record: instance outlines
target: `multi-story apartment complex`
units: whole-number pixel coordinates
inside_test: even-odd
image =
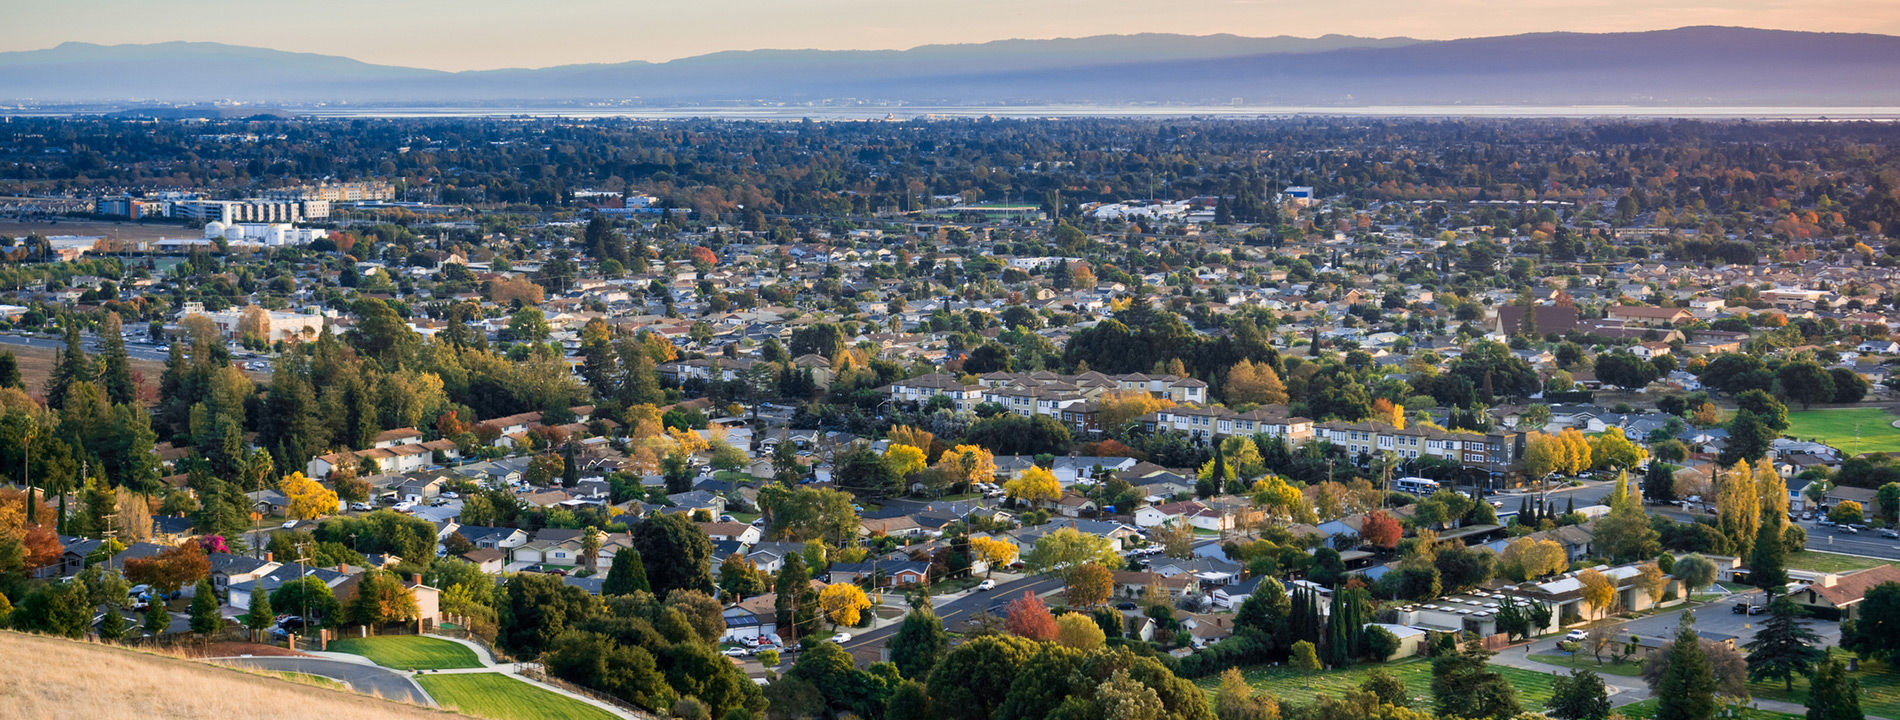
[[[330,182],[264,191],[262,199],[276,201],[292,201],[319,200],[327,202],[353,202],[383,200],[392,200],[396,197],[393,187],[387,181],[376,180],[357,182]]]
[[[219,222],[229,225],[236,223],[293,223],[308,220],[321,220],[329,218],[329,201],[318,200],[183,200],[170,203],[169,216],[176,218],[184,218],[206,223]]]
[[[1389,452],[1401,460],[1432,458],[1454,462],[1467,469],[1482,470],[1508,482],[1524,451],[1527,435],[1522,431],[1496,430],[1485,433],[1445,430],[1434,427],[1418,426],[1401,429],[1385,423],[1373,422],[1352,423],[1336,421],[1316,424],[1314,437],[1344,448],[1351,457],[1370,456]]]
[[[1141,392],[1183,403],[1202,403],[1206,401],[1207,385],[1202,381],[1170,375],[1149,376],[1144,374],[1110,375],[1094,372],[1071,375],[1041,371],[1033,373],[992,372],[977,378],[976,384],[966,385],[957,377],[942,373],[935,373],[896,382],[888,387],[893,401],[922,404],[939,395],[948,398],[957,410],[974,410],[978,404],[993,403],[1023,417],[1046,416],[1063,422],[1079,433],[1100,433],[1092,401],[1108,393]]]

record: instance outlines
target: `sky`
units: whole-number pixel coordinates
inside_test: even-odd
[[[895,49],[934,44],[1151,32],[1312,37],[1327,34],[1444,39],[1553,31],[1602,32],[1653,30],[1693,25],[1724,25],[1793,30],[1900,34],[1900,2],[1885,0],[956,0],[462,0],[177,0],[0,0],[0,51],[42,49],[70,40],[106,44],[204,41],[346,56],[367,62],[453,71],[638,60],[660,61],[718,51],[768,48]]]

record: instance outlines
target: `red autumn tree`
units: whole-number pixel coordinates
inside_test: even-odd
[[[1361,530],[1361,537],[1370,544],[1388,550],[1396,547],[1402,535],[1402,527],[1398,521],[1382,511],[1375,511],[1367,514]]]
[[[127,579],[139,584],[148,584],[165,593],[173,592],[207,577],[210,570],[210,561],[198,543],[187,541],[177,546],[147,557],[125,560],[123,572]]]
[[[1054,617],[1040,597],[1029,591],[1025,590],[1022,598],[1011,602],[1007,607],[1006,629],[1013,634],[1034,641],[1053,640],[1058,632]]]
[[[695,264],[712,265],[717,264],[717,257],[710,249],[703,247],[693,247],[690,252],[691,258]]]

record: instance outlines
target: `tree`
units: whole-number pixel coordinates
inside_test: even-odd
[[[687,589],[711,593],[713,589],[710,555],[712,550],[711,540],[681,513],[655,513],[631,528],[631,545],[644,561],[647,578],[655,595],[664,598],[674,590]]]
[[[935,469],[944,475],[946,483],[952,485],[968,484],[974,482],[987,482],[993,479],[997,472],[994,457],[989,451],[979,446],[959,444],[945,451],[940,455]]]
[[[1304,676],[1307,686],[1310,690],[1310,678],[1313,673],[1322,669],[1314,643],[1302,640],[1294,643],[1291,647],[1290,665]]]
[[[169,628],[172,618],[165,608],[164,604],[160,602],[151,602],[142,618],[141,629],[148,635],[155,638],[160,636]]]
[[[1271,365],[1265,363],[1257,364],[1243,358],[1231,367],[1227,376],[1225,396],[1229,404],[1285,404],[1288,399],[1287,391],[1278,374]]]
[[[671,707],[676,695],[658,668],[655,658],[646,648],[621,644],[606,636],[598,633],[569,630],[556,637],[543,660],[549,674],[609,694],[650,710],[663,710]]]
[[[1527,437],[1525,449],[1521,459],[1527,477],[1540,480],[1567,467],[1566,453],[1567,449],[1557,437],[1540,432],[1533,432]]]
[[[1595,528],[1596,546],[1604,554],[1622,563],[1655,556],[1661,549],[1659,533],[1651,526],[1649,515],[1645,511],[1640,497],[1630,485],[1626,473],[1619,472],[1614,491],[1605,499],[1610,508],[1609,514],[1597,521]]]
[[[337,511],[339,501],[337,493],[306,477],[300,472],[283,477],[279,488],[289,501],[287,511],[292,518],[300,520],[311,520],[331,514]]]
[[[717,583],[723,597],[729,598],[735,601],[764,593],[767,586],[766,579],[754,563],[738,553],[732,553],[721,563]]]
[[[190,604],[190,625],[192,632],[206,639],[222,626],[222,618],[218,611],[219,605],[216,592],[208,577],[200,580],[194,589],[194,596]]]
[[[415,594],[392,573],[381,570],[373,570],[363,574],[346,610],[346,615],[352,622],[371,627],[392,623],[411,621],[418,617],[419,612]]]
[[[1671,574],[1683,583],[1687,592],[1693,594],[1696,590],[1714,585],[1718,570],[1713,562],[1697,554],[1692,554],[1677,560],[1671,570]]]
[[[634,550],[623,550],[617,553],[606,577],[603,582],[601,591],[603,596],[629,595],[635,592],[652,592],[647,578],[641,554]]]
[[[772,537],[790,541],[820,540],[839,547],[855,539],[861,525],[852,494],[828,488],[801,487],[786,493],[770,488],[760,491],[760,501],[770,518],[767,534]]]
[[[1817,363],[1807,360],[1798,360],[1782,365],[1775,373],[1776,384],[1783,396],[1802,405],[1805,410],[1815,403],[1827,403],[1833,400],[1835,392],[1831,375]]]
[[[1878,584],[1866,592],[1863,601],[1855,612],[1855,617],[1841,623],[1841,647],[1859,654],[1864,658],[1891,661],[1900,655],[1900,583],[1888,583]]]
[[[274,616],[267,591],[262,584],[254,584],[250,596],[249,609],[247,613],[246,626],[252,631],[254,640],[270,627],[274,621]]]
[[[1787,524],[1784,515],[1773,511],[1765,511],[1755,541],[1749,565],[1749,583],[1761,589],[1771,597],[1787,586],[1788,576],[1785,566],[1787,547],[1783,538],[1783,526]]]
[[[1221,720],[1277,720],[1280,716],[1280,709],[1277,699],[1267,692],[1256,693],[1237,667],[1229,667],[1222,672],[1214,701],[1215,716]],[[1371,684],[1381,673],[1387,679],[1397,680],[1381,670],[1374,670],[1374,677],[1369,677],[1367,684]],[[1399,697],[1403,698],[1403,688],[1401,683]]]
[[[1106,639],[1106,635],[1102,628],[1089,616],[1078,613],[1069,613],[1055,619],[1056,631],[1054,641],[1059,645],[1085,652],[1092,652],[1104,646]]]
[[[1066,580],[1073,571],[1085,564],[1093,562],[1112,570],[1121,566],[1121,557],[1107,537],[1079,532],[1074,528],[1065,527],[1038,538],[1034,546],[1023,558],[1026,565],[1039,572],[1058,571]]]
[[[1815,670],[1811,683],[1807,703],[1808,711],[1805,716],[1807,720],[1861,720],[1865,717],[1860,705],[1862,689],[1859,679],[1850,674],[1841,659],[1830,657]]]
[[[1097,563],[1086,563],[1068,574],[1065,593],[1070,606],[1076,608],[1091,608],[1107,602],[1113,590],[1113,572]]]
[[[1181,559],[1189,558],[1192,554],[1194,545],[1197,540],[1193,527],[1185,521],[1171,520],[1150,530],[1150,538],[1159,545],[1166,556]]]
[[[904,677],[913,679],[927,678],[941,656],[948,650],[949,637],[942,622],[926,602],[908,613],[899,629],[888,644],[891,660]]]
[[[819,594],[818,602],[825,615],[834,626],[856,626],[860,621],[861,613],[871,607],[871,602],[862,589],[848,583],[835,583],[825,587]]]
[[[1020,637],[1039,642],[1055,639],[1057,629],[1054,618],[1041,598],[1032,592],[1026,590],[1021,597],[1007,604],[1005,626],[1008,631]]]
[[[1435,709],[1440,715],[1464,718],[1487,718],[1499,720],[1517,715],[1521,709],[1513,686],[1499,674],[1488,669],[1488,659],[1492,654],[1473,640],[1459,652],[1443,654],[1433,659],[1431,688]]]
[[[1718,525],[1738,555],[1747,555],[1751,551],[1762,520],[1759,492],[1754,481],[1752,468],[1748,464],[1737,462],[1720,480],[1716,489],[1716,505],[1718,513]]]
[[[1599,617],[1609,608],[1616,598],[1616,589],[1614,584],[1600,572],[1593,569],[1585,569],[1576,576],[1581,585],[1582,602],[1596,612]]]
[[[986,563],[986,576],[992,573],[997,566],[1007,566],[1016,560],[1019,551],[1015,543],[989,536],[972,537],[969,542],[972,553]]]
[[[113,642],[122,638],[127,630],[127,622],[122,610],[117,603],[111,603],[106,608],[99,624],[98,633],[100,638],[108,642]]]
[[[1717,687],[1713,666],[1693,628],[1693,612],[1685,611],[1681,616],[1677,633],[1667,652],[1652,653],[1646,664],[1656,663],[1658,671],[1651,692],[1658,700],[1656,720],[1712,720],[1716,714],[1717,705],[1714,697]]]
[[[1717,459],[1718,463],[1727,464],[1756,461],[1764,457],[1780,434],[1768,425],[1758,414],[1745,410],[1738,410],[1728,423],[1727,429],[1730,435]]]
[[[1369,544],[1381,549],[1390,550],[1396,547],[1403,533],[1403,528],[1396,519],[1382,511],[1374,511],[1366,515],[1362,527],[1361,537]]]
[[[1747,657],[1748,677],[1751,682],[1779,679],[1783,681],[1785,689],[1791,692],[1793,677],[1809,675],[1816,663],[1826,658],[1826,653],[1815,647],[1821,640],[1801,619],[1807,612],[1784,595],[1773,599],[1769,604],[1770,617],[1757,631],[1754,639],[1744,645],[1749,652]]]
[[[197,542],[184,542],[177,546],[143,558],[134,558],[125,560],[123,571],[127,579],[140,584],[148,584],[165,595],[175,592],[188,585],[209,577],[210,562]]]
[[[1838,524],[1860,523],[1864,521],[1863,507],[1860,503],[1850,500],[1843,500],[1835,505],[1829,512],[1829,519]]]
[[[1570,675],[1557,675],[1551,686],[1551,699],[1545,704],[1550,710],[1549,715],[1560,720],[1609,720],[1612,710],[1605,683],[1600,676],[1590,670],[1576,670]]]
[[[928,683],[938,718],[945,720],[992,720],[1003,703],[1021,669],[1039,651],[1036,643],[1007,635],[987,635],[974,638],[951,649],[933,670]]]
[[[1005,482],[1004,487],[1008,497],[1019,502],[1032,505],[1043,502],[1055,502],[1061,498],[1062,490],[1059,482],[1050,471],[1038,466],[1033,466],[1023,472],[1019,478]]]
[[[1511,541],[1500,555],[1500,569],[1507,575],[1518,581],[1524,581],[1544,577],[1561,571],[1568,567],[1568,556],[1562,545],[1550,540],[1541,540],[1525,537]]]
[[[1665,462],[1653,461],[1647,465],[1641,487],[1641,495],[1647,502],[1666,503],[1676,499],[1674,488],[1675,481],[1674,472],[1677,468]],[[1659,444],[1659,461],[1661,449]]]
[[[1596,467],[1621,470],[1639,466],[1648,456],[1647,451],[1627,438],[1621,428],[1612,427],[1591,440],[1591,453]]]

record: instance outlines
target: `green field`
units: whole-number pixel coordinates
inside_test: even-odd
[[[473,673],[469,674],[424,674],[415,679],[442,708],[493,720],[619,720],[616,716],[601,709],[498,673]]]
[[[1314,673],[1309,682],[1302,674],[1287,667],[1255,666],[1242,669],[1244,678],[1256,688],[1265,690],[1284,700],[1292,700],[1296,704],[1303,704],[1316,693],[1324,693],[1337,697],[1357,688],[1373,670],[1382,668],[1406,684],[1414,708],[1430,707],[1431,664],[1429,660],[1418,658],[1380,665],[1361,665],[1339,670]],[[1501,674],[1516,688],[1520,702],[1527,711],[1539,711],[1551,695],[1550,684],[1554,676],[1516,668],[1492,665],[1490,669]],[[1220,678],[1216,675],[1200,679],[1197,683],[1211,694],[1218,686]]]
[[[1549,654],[1535,654],[1529,656],[1531,660],[1567,668],[1589,670],[1602,675],[1613,675],[1633,677],[1641,674],[1641,666],[1634,662],[1614,663],[1607,654],[1603,663],[1599,664],[1594,656],[1587,652],[1580,652],[1575,655]]]
[[[1900,676],[1893,667],[1876,661],[1863,661],[1860,665],[1861,671],[1853,674],[1861,683],[1861,709],[1865,714],[1890,718],[1900,718]],[[1778,682],[1750,683],[1749,688],[1752,695],[1759,698],[1805,705],[1808,695],[1808,681],[1799,677],[1794,680],[1792,692],[1785,690],[1783,684]]]
[[[474,651],[463,645],[444,639],[414,636],[379,636],[366,638],[346,638],[329,642],[328,651],[361,655],[382,666],[394,669],[432,670],[437,669],[478,668],[483,666]]]
[[[1885,564],[1900,564],[1895,562],[1873,558],[1804,550],[1788,555],[1785,564],[1787,568],[1827,573],[1844,573],[1868,569]]]
[[[1900,452],[1900,429],[1892,426],[1897,417],[1875,408],[1796,411],[1789,413],[1790,428],[1785,432],[1789,436],[1805,440],[1816,440],[1837,448],[1850,456],[1868,452]]]

